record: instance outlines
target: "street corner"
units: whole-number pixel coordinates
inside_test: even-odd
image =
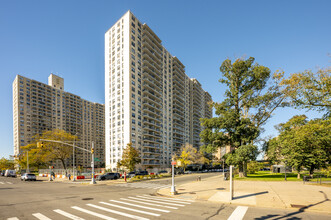
[[[172,198],[175,198],[185,200],[197,200],[198,198],[197,194],[194,192],[188,192],[184,190],[186,189],[182,189],[180,188],[176,189],[176,193],[174,194],[171,193],[171,189],[169,188],[165,188],[158,190],[156,194],[160,196]]]
[[[231,201],[230,196],[230,192],[216,192],[215,194],[208,199],[208,201],[214,202],[218,202],[232,204],[244,205],[255,206],[257,205],[256,200],[256,193],[242,192],[237,192],[235,193]]]

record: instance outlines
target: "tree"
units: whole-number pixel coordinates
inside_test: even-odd
[[[310,70],[307,70],[303,72],[291,74],[291,76],[287,79],[283,79],[280,85],[284,86],[283,93],[287,93],[291,101],[291,105],[297,108],[303,108],[311,110],[325,111],[326,115],[330,116],[331,104],[331,67],[329,67],[324,69],[320,69],[315,73]]]
[[[181,147],[180,150],[179,154],[180,154],[177,158],[181,163],[182,168],[183,167],[185,173],[185,171],[188,165],[192,164],[198,161],[199,158],[198,157],[200,156],[196,148],[195,148],[190,144],[187,143]]]
[[[14,161],[7,159],[3,157],[0,159],[0,169],[3,170],[10,169],[14,169]]]
[[[21,168],[27,168],[27,155],[29,158],[29,165],[31,169],[31,167],[35,167],[38,169],[45,167],[51,162],[46,158],[48,158],[47,154],[44,149],[41,149],[37,148],[37,144],[35,142],[21,147],[21,155],[20,153],[18,162]],[[27,154],[28,151],[28,156]]]
[[[128,143],[126,148],[125,148],[123,152],[122,159],[120,162],[120,166],[123,166],[127,168],[130,172],[135,170],[135,166],[141,162],[141,157],[140,159],[139,151],[133,147],[131,143]]]
[[[37,145],[37,142],[41,139],[53,140],[72,143],[73,141],[77,140],[77,136],[73,135],[62,130],[55,129],[51,131],[43,131],[42,135],[38,135],[34,136],[34,142],[23,147],[22,148],[22,153],[29,151],[29,164],[30,164],[38,168],[52,163],[53,161],[60,160],[62,164],[64,169],[66,169],[66,160],[72,156],[72,147],[59,143],[43,141],[43,145],[40,149]],[[20,157],[20,164],[26,167],[26,153],[25,155]]]
[[[270,78],[270,72],[269,68],[257,64],[253,64],[255,59],[251,57],[246,60],[238,59],[233,63],[228,59],[223,62],[220,68],[222,75],[220,82],[228,87],[225,93],[225,98],[223,102],[219,103],[213,103],[217,117],[209,119],[201,119],[204,129],[200,135],[203,143],[202,150],[211,153],[217,151],[218,148],[228,145],[234,150],[227,157],[227,163],[239,166],[240,177],[246,176],[246,171],[247,161],[253,159],[257,156],[257,148],[253,143],[259,135],[265,122],[271,117],[272,113],[277,107],[284,106],[285,95],[280,91],[279,82],[283,75],[283,73],[276,72],[273,76],[269,86],[268,82]]]
[[[325,168],[331,161],[331,119],[316,119],[308,121],[306,115],[301,115],[299,116],[295,116],[285,123],[278,126],[278,128],[280,135],[270,141],[267,153],[268,156],[277,157],[281,161],[286,162],[287,164],[296,168],[298,172],[298,178],[300,178],[300,172],[303,167],[308,168],[311,175],[314,173],[314,169]]]

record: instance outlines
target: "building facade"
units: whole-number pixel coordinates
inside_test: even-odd
[[[201,129],[199,118],[212,117],[212,111],[206,104],[211,101],[211,96],[203,90],[199,82],[195,79],[190,79],[185,72],[185,67],[178,58],[173,56],[163,47],[160,39],[150,28],[147,24],[143,24],[129,11],[105,33],[105,116],[106,168],[116,169],[117,162],[121,160],[123,152],[129,142],[140,151],[142,160],[140,168],[164,168],[170,166],[172,155],[179,150],[183,144],[189,143],[198,148],[200,144],[199,134]]]
[[[33,138],[36,135],[48,130],[60,129],[72,134],[78,136],[79,140],[77,146],[90,150],[92,141],[95,143],[95,156],[99,161],[94,162],[98,168],[104,164],[105,159],[104,151],[105,147],[104,140],[104,105],[87,101],[76,95],[64,91],[64,79],[51,73],[48,79],[48,85],[19,75],[17,75],[13,83],[13,121],[14,143],[14,154],[17,155],[21,153],[20,148],[34,141]],[[76,158],[75,162],[76,166],[91,167],[91,155],[87,152],[76,150],[75,153]],[[69,159],[67,163],[73,163]]]

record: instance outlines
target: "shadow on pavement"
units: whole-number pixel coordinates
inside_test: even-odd
[[[279,216],[278,218],[274,218],[274,220],[280,219],[284,219],[297,220],[302,218],[294,217],[289,217],[303,212],[305,212],[305,210],[313,206],[315,206],[319,204],[323,203],[327,201],[330,201],[330,199],[328,199],[326,194],[322,191],[318,191],[323,194],[325,199],[321,201],[314,204],[312,204],[305,206],[301,208],[297,211],[289,213],[283,216],[276,215],[272,215],[262,216],[258,218],[255,218],[255,220],[260,220],[269,219],[275,217],[275,216]]]
[[[264,191],[264,192],[253,193],[251,194],[239,196],[237,196],[233,198],[234,200],[237,199],[246,198],[247,197],[259,195],[269,193],[268,191]]]

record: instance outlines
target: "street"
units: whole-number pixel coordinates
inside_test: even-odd
[[[298,212],[282,209],[272,209],[232,205],[198,200],[192,201],[190,197],[178,199],[168,198],[157,194],[158,189],[171,186],[171,178],[149,181],[144,181],[133,183],[123,183],[116,180],[101,182],[95,185],[91,185],[87,182],[83,183],[75,182],[50,182],[44,181],[24,182],[17,178],[0,177],[0,219],[7,219],[116,219],[225,219],[330,219],[330,215],[315,213]],[[220,175],[215,173],[209,173],[205,174],[195,174],[176,177],[176,186],[192,181],[196,181],[197,175],[199,175],[203,178]]]

